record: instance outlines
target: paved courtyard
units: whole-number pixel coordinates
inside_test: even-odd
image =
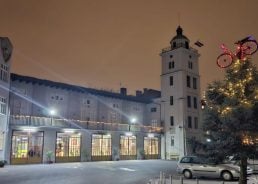
[[[159,172],[162,171],[169,174],[175,174],[176,168],[176,161],[150,160],[133,160],[131,161],[118,161],[96,162],[65,163],[61,164],[50,164],[28,165],[15,165],[17,166],[9,165],[0,169],[0,184],[59,184],[145,184],[152,178],[156,178],[159,176]]]
[[[163,172],[167,175],[172,175],[174,179],[175,184],[179,183],[179,177],[176,173],[176,161],[152,160],[132,160],[130,161],[117,161],[95,162],[64,163],[60,164],[49,164],[27,165],[8,165],[4,168],[0,168],[0,184],[71,184],[146,184],[152,179],[152,184],[157,183],[157,179],[161,170]],[[202,179],[199,184],[219,184],[223,182],[220,180],[215,180]],[[249,184],[257,183],[257,175],[255,175],[250,178]],[[191,180],[185,180],[183,184],[195,184],[197,180],[193,179]],[[226,182],[233,184],[238,182]]]

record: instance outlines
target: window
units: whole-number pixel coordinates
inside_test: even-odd
[[[170,61],[172,62],[169,62],[169,69],[175,68],[174,67],[174,61]]]
[[[191,85],[190,80],[190,76],[187,76],[187,87],[189,87],[190,89]]]
[[[136,136],[125,136],[121,135],[120,138],[120,155],[131,155],[136,156]]]
[[[182,163],[191,163],[191,160],[193,160],[189,157],[185,157],[179,162]]]
[[[173,55],[170,55],[170,58],[173,58]]]
[[[145,155],[158,155],[159,153],[159,141],[157,137],[144,137],[144,151]]]
[[[194,76],[193,78],[193,88],[196,89],[197,89],[197,80]]]
[[[197,99],[198,98],[194,97],[194,108],[197,109]]]
[[[44,138],[43,132],[32,132],[18,131],[14,131],[12,135],[12,140],[11,163],[19,162],[20,163],[31,163],[29,162],[36,163],[40,163],[42,162],[43,152],[43,136]]]
[[[176,46],[176,42],[173,42],[173,48],[177,47]]]
[[[113,104],[113,108],[119,108],[119,105],[117,104]]]
[[[80,157],[81,147],[81,136],[80,134],[72,133],[57,133],[56,146],[56,157]]]
[[[187,104],[188,108],[191,108],[191,96],[187,96]]]
[[[0,80],[5,81],[3,82],[8,82],[8,66],[4,64],[1,64],[0,73]]]
[[[90,104],[90,100],[87,100],[87,104]]]
[[[111,153],[111,136],[109,135],[96,134],[92,134],[92,156],[109,156],[113,155]]]
[[[197,129],[198,129],[198,118],[196,117],[194,117],[194,128]]]
[[[0,150],[3,150],[4,140],[4,135],[1,131],[0,133]]]
[[[173,76],[170,76],[170,86],[173,86]]]
[[[170,105],[173,105],[173,96],[170,96]]]
[[[173,148],[174,144],[174,136],[171,136],[171,145]]]
[[[188,63],[188,68],[191,69],[193,68],[193,64],[190,60]]]
[[[188,116],[188,128],[192,128],[192,117],[190,116]]]
[[[6,112],[6,98],[0,97],[0,114],[4,114],[5,116]]]
[[[173,126],[174,126],[174,117],[172,116],[170,116],[170,125]]]
[[[186,40],[185,45],[186,49],[189,49],[189,44]]]
[[[151,110],[151,112],[156,112],[157,110],[157,108],[156,107],[152,107]]]

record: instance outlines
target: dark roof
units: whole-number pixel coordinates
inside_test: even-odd
[[[185,39],[190,40],[184,35],[183,34],[183,30],[179,25],[176,31],[177,33],[177,35],[172,38],[171,42],[172,44],[173,40],[178,39]]]
[[[112,92],[103,90],[101,90],[79,86],[63,83],[51,81],[49,80],[39,79],[34,77],[24,76],[12,73],[11,74],[11,81],[16,81],[30,83],[35,84],[42,85],[59,88],[69,90],[71,90],[83,93],[90,93],[90,94],[119,99],[137,102],[142,103],[151,103],[153,98],[153,96],[139,96],[141,97],[130,95],[126,95],[119,93]]]

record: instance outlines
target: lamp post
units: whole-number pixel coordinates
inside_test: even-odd
[[[130,119],[129,130],[130,132],[131,130],[131,124],[135,124],[137,120],[134,116],[133,118]]]
[[[53,116],[56,115],[56,110],[55,109],[51,109],[50,111],[49,109],[49,113],[51,120],[51,125],[52,127]]]
[[[183,152],[184,156],[187,155],[186,144],[186,138],[185,125],[185,121],[186,123],[185,118],[185,110],[184,106],[185,108],[185,102],[184,104],[185,97],[181,97],[181,98],[178,99],[181,100],[182,100],[182,109],[181,107],[182,113],[182,126],[179,125],[179,128],[182,129],[183,137]]]

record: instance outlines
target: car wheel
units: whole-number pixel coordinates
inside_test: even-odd
[[[188,179],[191,179],[192,178],[192,174],[190,170],[185,170],[183,173],[184,177]]]
[[[233,179],[231,178],[233,178],[231,173],[228,171],[224,171],[222,174],[223,181],[224,180],[229,181]]]

